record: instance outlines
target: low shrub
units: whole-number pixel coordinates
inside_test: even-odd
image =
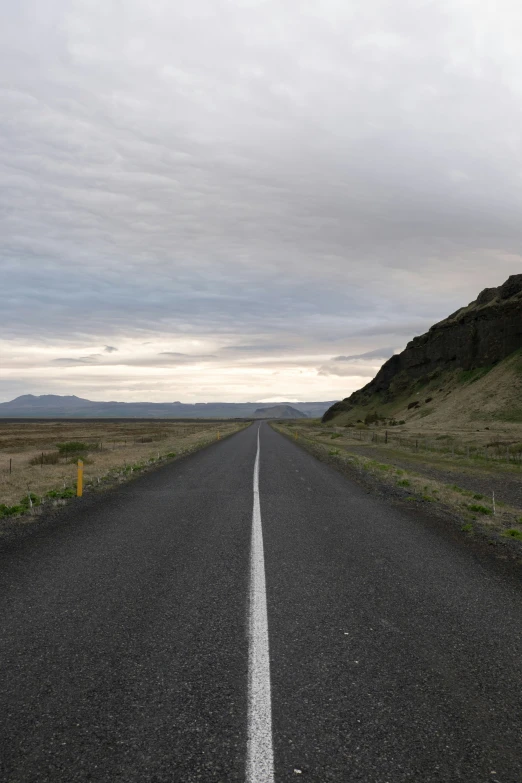
[[[29,460],[29,465],[54,464],[58,464],[60,459],[60,452],[48,452],[34,457]]]
[[[12,516],[24,513],[26,509],[22,505],[18,505],[8,506],[4,504],[0,504],[0,518]]]
[[[83,442],[76,441],[64,442],[66,443],[57,444],[57,448],[60,455],[65,456],[70,456],[83,453],[98,447],[97,445],[93,446]]]
[[[397,482],[398,486],[400,486],[407,487],[411,485],[411,482],[407,479],[402,479]]]
[[[373,423],[377,423],[380,421],[384,421],[385,417],[381,415],[378,411],[374,411],[369,413],[365,415],[364,423],[368,425]]]

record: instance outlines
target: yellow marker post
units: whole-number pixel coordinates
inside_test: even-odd
[[[77,484],[77,497],[82,497],[83,493],[83,460],[78,460]]]
[[[218,431],[217,435],[217,439],[220,440],[220,432]]]

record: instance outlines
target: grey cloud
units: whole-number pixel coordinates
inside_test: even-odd
[[[52,360],[52,364],[57,364],[66,366],[90,365],[94,364],[105,367],[155,367],[172,366],[194,364],[205,361],[209,361],[217,357],[210,354],[205,355],[201,354],[196,354],[192,355],[173,352],[160,352],[159,354],[147,356],[109,358],[101,354],[95,354],[88,356],[72,358],[57,358]]]
[[[348,377],[353,376],[357,377],[372,378],[375,374],[375,370],[372,368],[367,366],[351,365],[338,365],[334,363],[327,363],[319,368],[317,372],[319,376],[331,376]]]
[[[128,0],[123,6],[53,0],[42,15],[38,0],[7,4],[0,37],[0,66],[6,75],[0,90],[0,254],[4,337],[15,340],[72,341],[105,346],[103,363],[123,338],[211,336],[229,345],[215,354],[232,362],[276,356],[321,355],[325,360],[352,340],[358,355],[336,361],[346,369],[385,341],[404,342],[522,267],[522,185],[518,162],[521,129],[519,19],[507,8],[494,20],[480,4],[472,8],[463,0],[413,5],[405,0],[350,4],[342,0],[245,2],[241,0],[195,0],[187,4]],[[82,358],[57,360],[58,365],[89,363]]]
[[[94,354],[86,356],[71,358],[66,357],[53,359],[51,363],[58,364],[75,366],[73,365],[91,364],[98,363],[98,359],[103,358],[101,354]]]
[[[164,351],[158,354],[158,357],[166,356],[173,362],[181,364],[193,364],[213,360],[218,357],[214,354],[188,354],[176,352]]]
[[[348,356],[339,356],[333,357],[332,361],[337,362],[346,362],[363,359],[382,359],[386,360],[392,356],[395,350],[394,348],[379,348],[368,352],[356,355]]]

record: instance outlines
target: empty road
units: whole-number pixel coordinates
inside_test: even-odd
[[[263,423],[106,493],[87,497],[62,512],[60,519],[0,548],[0,781],[7,783],[164,783],[282,783],[286,781],[355,783],[516,782],[522,781],[522,592],[518,584],[415,511],[400,511],[318,461]]]

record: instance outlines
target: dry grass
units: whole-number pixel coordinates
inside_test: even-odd
[[[204,421],[195,422],[153,420],[144,422],[123,421],[119,422],[82,422],[8,423],[0,422],[0,505],[16,506],[29,491],[42,498],[50,491],[74,487],[77,474],[76,455],[61,457],[56,464],[29,464],[43,454],[57,454],[59,444],[74,441],[86,443],[91,447],[82,457],[84,464],[84,481],[86,486],[119,471],[126,475],[169,455],[180,455],[204,446],[220,437],[224,437],[244,427],[245,423]]]
[[[519,470],[522,465],[522,427],[505,431],[458,429],[452,426],[426,430],[415,429],[412,425],[408,426],[373,425],[339,426],[336,421],[322,424],[317,420],[299,421],[299,428],[314,437],[318,436],[325,442],[332,438],[341,438],[340,443],[357,444],[369,444],[399,451],[410,456],[414,455],[418,461],[430,460],[457,466],[480,467],[490,470]]]

